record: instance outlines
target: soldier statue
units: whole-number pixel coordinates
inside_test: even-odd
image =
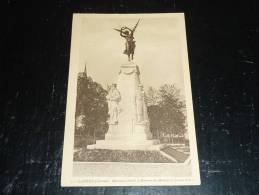
[[[118,106],[121,98],[120,93],[116,87],[116,84],[112,84],[109,90],[108,94],[106,98],[108,101],[108,106],[110,119],[109,120],[109,124],[117,124],[118,122],[118,118],[119,110]]]

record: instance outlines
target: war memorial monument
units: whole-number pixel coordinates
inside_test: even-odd
[[[149,128],[149,122],[145,100],[143,85],[142,85],[140,77],[140,71],[138,65],[133,62],[134,51],[136,46],[136,42],[133,36],[139,22],[139,20],[133,29],[124,26],[120,29],[115,29],[126,40],[124,54],[128,55],[128,60],[125,64],[121,64],[116,84],[112,84],[109,90],[107,97],[109,112],[109,128],[104,140],[97,140],[96,144],[87,146],[88,149],[109,149],[132,150],[151,150],[158,149],[157,144],[159,144],[159,140],[152,139],[152,135]]]

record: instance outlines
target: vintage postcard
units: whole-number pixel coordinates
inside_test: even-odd
[[[141,186],[200,185],[200,178],[192,100],[185,27],[184,13],[171,13],[169,14],[74,14],[73,19],[70,64],[67,100],[66,118],[61,181],[61,186]]]

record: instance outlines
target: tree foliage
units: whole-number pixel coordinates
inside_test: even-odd
[[[95,82],[90,77],[82,76],[78,77],[77,93],[76,114],[75,118],[82,121],[78,121],[76,125],[76,135],[83,137],[92,137],[97,135],[95,134],[104,134],[107,130],[108,125],[106,123],[108,115],[108,107],[106,99],[107,92],[99,83]],[[82,123],[84,125],[78,125],[78,123]]]
[[[149,87],[146,94],[145,95],[145,101],[147,105],[147,106],[151,106],[158,105],[159,101],[160,101],[160,97],[158,92],[159,91],[153,88],[153,87]]]
[[[156,137],[167,135],[169,136],[172,142],[173,135],[183,136],[186,130],[185,102],[180,98],[180,92],[174,85],[164,84],[157,90],[151,87],[148,90],[146,96],[146,100],[148,108],[148,113],[150,121],[150,128],[153,134]]]

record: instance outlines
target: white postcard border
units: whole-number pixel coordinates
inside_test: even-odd
[[[198,157],[196,141],[193,107],[191,87],[188,57],[186,37],[185,22],[183,13],[167,13],[165,14],[124,14],[129,17],[136,18],[164,18],[168,17],[173,18],[179,18],[181,21],[181,37],[183,69],[186,100],[187,119],[189,139],[190,149],[190,165],[192,169],[192,177],[186,177],[152,178],[145,177],[143,178],[114,177],[80,177],[82,178],[73,177],[73,157],[74,135],[75,113],[76,106],[77,78],[79,59],[79,48],[80,26],[83,18],[100,17],[106,16],[113,17],[117,17],[121,14],[73,14],[72,35],[70,57],[69,78],[68,82],[67,101],[65,128],[62,165],[61,186],[167,186],[190,185],[200,185],[200,177]],[[159,166],[164,163],[157,163]]]

